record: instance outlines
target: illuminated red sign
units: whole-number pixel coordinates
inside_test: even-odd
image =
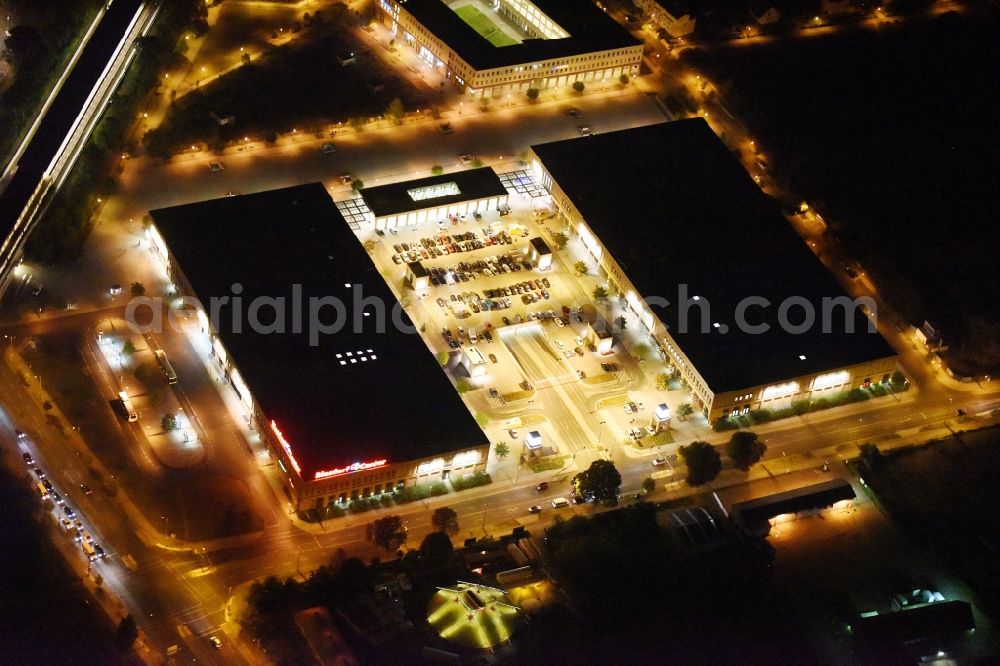
[[[301,469],[294,456],[290,445],[277,426],[274,420],[272,420],[271,425],[272,429],[285,451],[292,465],[297,473],[301,475]]]
[[[385,459],[369,462],[356,462],[342,468],[337,468],[316,472],[313,480],[318,480],[341,475],[360,471],[364,471],[381,467],[386,465],[388,461]]]

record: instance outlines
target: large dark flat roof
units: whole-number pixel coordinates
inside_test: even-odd
[[[360,193],[374,215],[378,217],[484,198],[509,194],[496,174],[490,166],[473,169],[362,189]],[[409,195],[410,190],[444,184],[452,182],[458,187],[460,194],[437,197],[432,199],[415,200]]]
[[[893,351],[878,333],[869,333],[867,318],[856,308],[852,316],[855,333],[845,333],[843,309],[836,309],[831,333],[823,333],[820,322],[824,297],[845,296],[843,289],[779,212],[778,205],[759,188],[702,118],[696,118],[533,146],[534,151],[645,299],[656,295],[669,300],[669,307],[652,307],[714,393],[731,391],[893,355]],[[779,303],[790,297],[805,297],[815,308],[818,322],[803,334],[784,332],[778,324]],[[727,334],[709,325],[709,333],[701,333],[699,309],[688,308],[688,333],[679,328],[678,286],[687,284],[687,298],[698,296],[710,304],[710,321],[729,328]],[[762,335],[739,332],[735,324],[736,305],[748,296],[764,296],[772,305],[745,310],[750,324],[767,323],[771,329]],[[791,308],[789,320],[802,322],[802,308]]]
[[[747,525],[760,521],[766,521],[778,515],[828,507],[842,500],[854,499],[856,495],[850,483],[842,478],[832,480],[734,504],[732,508],[732,514],[739,517]]]
[[[477,71],[634,46],[640,43],[590,0],[531,0],[537,7],[571,36],[561,39],[534,39],[510,46],[496,47],[480,35],[441,0],[406,0],[400,5],[426,28],[450,47]]]
[[[483,443],[487,439],[419,334],[403,334],[392,324],[391,307],[398,303],[355,235],[350,230],[321,183],[300,186],[161,209],[150,212],[173,257],[204,304],[213,296],[231,295],[233,282],[243,285],[244,333],[232,331],[230,307],[222,308],[218,332],[245,381],[269,419],[275,420],[293,449],[304,479],[311,480],[315,471],[386,458],[391,462],[416,459]],[[250,331],[246,311],[251,299],[258,296],[284,296],[290,331],[292,285],[301,284],[304,322],[301,334],[260,334]],[[309,346],[309,297],[337,296],[345,303],[347,325],[334,335],[320,335],[318,346]],[[363,298],[387,303],[385,333],[376,332],[377,315],[364,317],[359,312],[372,306],[354,307],[354,296],[360,288]],[[336,316],[330,307],[321,314],[324,322],[332,322]],[[273,311],[265,307],[259,319],[269,322]],[[355,311],[363,324],[357,332],[353,324]]]

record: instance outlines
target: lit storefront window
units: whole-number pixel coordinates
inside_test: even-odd
[[[452,463],[452,468],[460,468],[472,465],[478,463],[480,459],[480,453],[477,449],[456,454],[453,458]]]
[[[833,372],[817,376],[813,382],[812,390],[822,390],[834,386],[840,385],[848,381],[850,377],[850,373],[846,370]]]
[[[763,401],[775,398],[786,397],[799,391],[799,384],[796,382],[789,382],[781,384],[770,386],[764,389],[762,396]]]
[[[421,463],[417,468],[417,475],[421,476],[438,472],[444,468],[445,462],[443,458],[437,458],[432,460]]]

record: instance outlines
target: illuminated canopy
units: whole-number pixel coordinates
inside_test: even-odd
[[[441,588],[431,599],[428,605],[428,623],[444,638],[467,648],[486,649],[508,640],[519,623],[520,608],[510,604],[505,591],[487,586],[459,582],[452,588]]]

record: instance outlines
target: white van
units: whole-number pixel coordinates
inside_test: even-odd
[[[477,344],[478,338],[476,333],[475,328],[470,327],[468,334],[468,339],[471,344]]]
[[[563,508],[569,506],[569,502],[566,498],[560,497],[559,498],[555,498],[551,500],[551,504],[553,508]]]

